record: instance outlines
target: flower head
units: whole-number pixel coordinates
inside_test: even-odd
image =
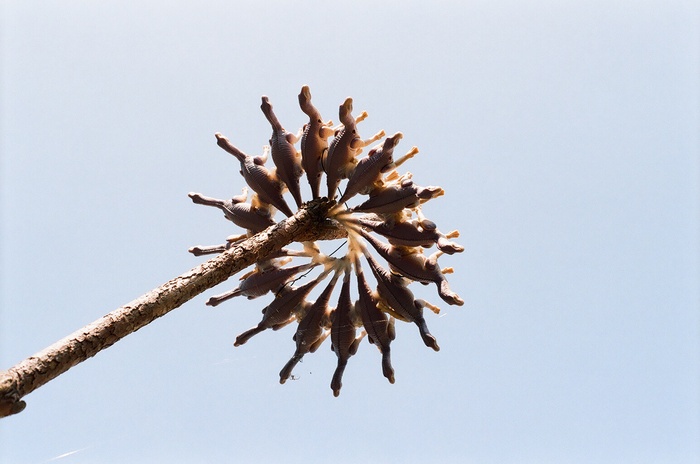
[[[217,144],[240,161],[240,172],[253,194],[248,204],[248,188],[230,200],[220,200],[193,193],[188,194],[193,202],[222,209],[226,218],[246,232],[228,237],[223,245],[190,248],[195,255],[223,252],[233,244],[274,224],[277,209],[287,216],[294,214],[283,195],[288,192],[298,208],[303,204],[299,179],[305,174],[313,199],[320,198],[324,175],[328,199],[338,198],[338,203],[330,209],[327,219],[344,229],[348,237],[344,245],[327,255],[313,242],[301,242],[302,249],[283,249],[276,255],[255,264],[254,269],[242,276],[240,284],[230,291],[210,298],[206,304],[213,306],[240,295],[252,299],[270,294],[273,300],[264,308],[260,323],[236,337],[235,346],[243,345],[255,335],[267,329],[277,330],[293,322],[298,323],[293,339],[296,345],[293,355],[280,372],[280,383],[289,379],[297,363],[308,353],[313,353],[328,337],[339,361],[330,386],[337,397],[342,385],[342,376],[350,357],[354,355],[364,337],[381,351],[383,375],[393,384],[395,377],[390,357],[390,345],[395,336],[395,320],[415,323],[425,345],[438,352],[437,340],[429,331],[423,312],[425,307],[436,313],[440,308],[415,296],[408,286],[413,282],[435,284],[438,296],[449,305],[463,305],[464,301],[450,288],[446,276],[453,268],[439,268],[438,257],[462,252],[464,248],[450,240],[459,236],[457,230],[444,234],[422,214],[421,205],[445,193],[439,186],[421,187],[414,184],[411,173],[399,174],[396,169],[419,152],[415,146],[399,158],[394,155],[403,133],[384,138],[384,130],[365,140],[360,137],[357,125],[368,116],[366,111],[353,118],[353,101],[348,97],[339,108],[340,125],[333,127],[332,122],[325,122],[312,102],[309,87],[304,85],[299,96],[300,108],[310,119],[296,135],[286,131],[276,116],[268,97],[263,96],[261,108],[272,129],[270,143],[259,157],[241,152],[223,135],[216,133]],[[375,281],[374,290],[363,271],[362,259],[366,262]],[[316,287],[322,289],[312,302],[308,300]],[[427,257],[424,251],[434,246],[438,249]],[[379,141],[362,157],[363,148]],[[265,167],[269,153],[274,167]]]

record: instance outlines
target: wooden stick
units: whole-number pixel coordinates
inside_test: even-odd
[[[263,260],[277,252],[283,247],[293,242],[334,239],[347,237],[346,231],[337,223],[326,219],[328,210],[336,203],[321,197],[303,205],[296,214],[239,243],[217,256],[121,307],[24,360],[7,370],[0,372],[0,418],[21,412],[27,406],[22,398],[71,368],[174,309],[208,289],[224,281],[234,274],[254,263]]]

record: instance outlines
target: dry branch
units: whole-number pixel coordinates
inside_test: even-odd
[[[335,203],[324,198],[307,203],[294,215],[239,243],[219,255],[121,307],[17,364],[6,371],[0,372],[0,418],[23,411],[26,405],[22,398],[46,383],[121,339],[174,309],[208,289],[224,281],[234,274],[254,263],[272,255],[288,244],[293,242],[334,239],[343,237],[347,234],[333,222],[326,219],[328,209]]]

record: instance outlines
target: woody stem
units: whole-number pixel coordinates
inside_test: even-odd
[[[0,418],[21,412],[26,405],[22,398],[71,368],[174,309],[208,289],[224,281],[234,274],[254,263],[272,256],[283,247],[295,241],[325,240],[346,237],[346,232],[338,224],[326,219],[328,210],[335,203],[326,199],[316,199],[302,206],[296,214],[233,246],[219,255],[158,287],[69,335],[5,371],[0,371]]]

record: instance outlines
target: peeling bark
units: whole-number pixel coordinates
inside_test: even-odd
[[[335,222],[327,219],[327,211],[336,203],[323,198],[306,203],[296,214],[237,244],[219,255],[121,307],[24,360],[5,371],[0,372],[0,418],[21,412],[26,405],[22,398],[79,363],[91,357],[126,336],[164,315],[208,289],[224,281],[234,274],[258,261],[263,260],[277,252],[283,247],[293,242],[336,239],[346,237],[346,231]]]

